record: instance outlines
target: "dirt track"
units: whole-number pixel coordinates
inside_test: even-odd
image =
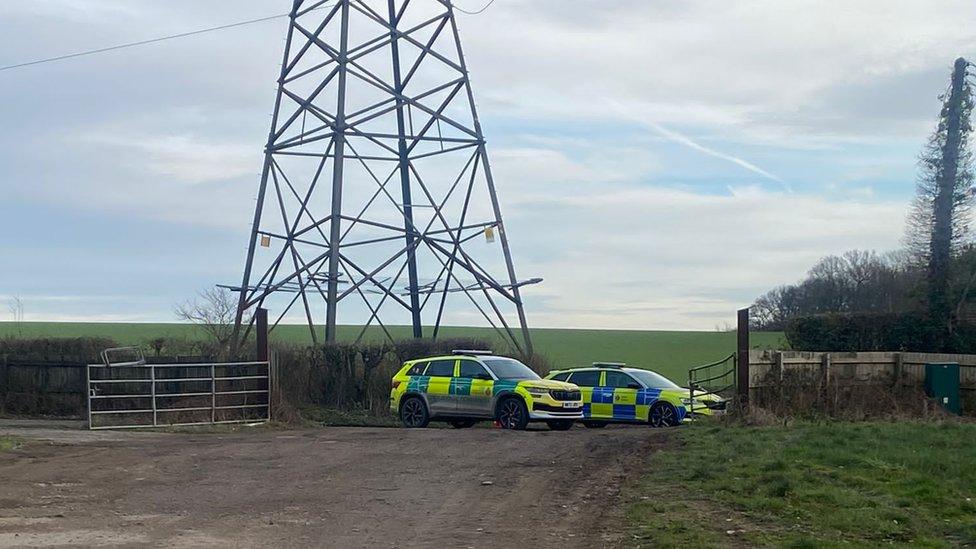
[[[33,431],[0,427],[0,432],[30,437],[27,445],[0,456],[0,546],[166,546],[488,547],[599,547],[617,540],[620,535],[605,528],[610,521],[620,481],[648,459],[668,438],[665,432],[632,427],[591,430],[510,432],[491,429],[394,429],[332,428],[291,431],[261,430],[223,434],[95,433],[91,438],[77,431]]]

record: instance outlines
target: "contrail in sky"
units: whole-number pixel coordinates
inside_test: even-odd
[[[648,121],[642,122],[665,138],[676,143],[684,145],[692,149],[711,156],[731,162],[752,172],[779,183],[785,187],[788,191],[792,192],[790,186],[779,177],[745,160],[707,147],[698,143],[686,136],[668,129],[656,123]]]

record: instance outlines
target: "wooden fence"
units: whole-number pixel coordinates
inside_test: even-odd
[[[13,361],[0,356],[0,413],[19,415],[31,415],[81,417],[86,415],[87,409],[86,363],[31,361]],[[207,357],[181,356],[153,358],[152,362],[199,362]]]
[[[84,364],[53,364],[40,362],[24,363],[10,363],[0,360],[0,412],[22,415],[81,416],[86,413],[86,381]]]
[[[786,378],[793,384],[808,384],[820,387],[849,388],[866,387],[902,389],[923,387],[925,380],[925,365],[932,363],[958,363],[960,367],[960,389],[964,410],[970,413],[976,410],[976,355],[969,355],[899,352],[820,352],[752,350],[749,355],[750,395],[761,396],[773,388],[782,386]]]

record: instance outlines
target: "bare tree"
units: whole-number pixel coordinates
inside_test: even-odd
[[[23,301],[19,296],[15,295],[9,298],[8,303],[8,309],[11,313],[19,337],[23,337],[23,330],[24,306]]]
[[[198,298],[184,303],[176,307],[175,312],[178,318],[197,325],[207,336],[214,347],[215,354],[219,357],[225,357],[232,354],[235,339],[234,324],[238,303],[234,295],[228,290],[222,289],[208,289],[200,292]]]
[[[777,287],[760,296],[754,303],[750,322],[756,329],[782,330],[790,319],[811,314],[861,312],[904,312],[919,308],[914,291],[922,277],[922,270],[907,260],[905,254],[891,253],[880,255],[873,251],[851,250],[840,256],[825,256],[809,270],[806,278],[799,283]],[[960,292],[976,293],[976,275],[972,285],[960,287]]]

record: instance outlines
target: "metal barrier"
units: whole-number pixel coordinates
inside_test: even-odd
[[[690,407],[689,413],[694,414],[694,399],[696,394],[718,394],[727,393],[736,387],[736,375],[737,357],[735,352],[715,362],[690,369],[688,376],[688,383]],[[730,396],[726,394],[721,396]]]
[[[270,362],[197,363],[193,364],[147,364],[137,361],[111,364],[107,359],[105,364],[90,364],[86,369],[88,396],[88,423],[91,430],[104,429],[256,422],[270,420],[271,388]]]

